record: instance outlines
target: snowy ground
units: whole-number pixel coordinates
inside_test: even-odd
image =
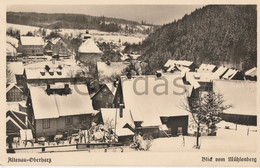
[[[257,132],[255,132],[257,128],[252,126],[248,126],[238,125],[235,131],[235,124],[222,121],[222,122],[218,124],[219,128],[217,132],[217,136],[201,136],[200,141],[201,147],[199,151],[206,152],[252,152],[256,151],[257,139]],[[158,152],[162,152],[189,151],[198,151],[198,150],[192,147],[196,144],[196,137],[189,136],[185,136],[185,146],[183,146],[183,141],[182,137],[161,138],[155,139],[151,148],[150,151]],[[229,126],[231,129],[225,129],[225,126]],[[246,135],[249,127],[249,135]]]
[[[201,146],[200,150],[193,148],[196,143],[196,137],[188,136],[184,136],[185,144],[183,144],[183,137],[160,138],[154,139],[152,146],[149,151],[152,152],[197,152],[195,151],[204,152],[252,152],[256,151],[257,140],[257,136],[256,127],[239,125],[237,126],[237,130],[235,130],[236,126],[234,124],[222,121],[222,122],[218,124],[219,128],[217,132],[217,136],[204,136],[200,137],[200,142]],[[68,147],[55,148],[55,153],[56,152],[64,152],[65,150],[69,152],[104,152],[105,149],[94,149],[76,150],[75,146],[66,146]],[[120,147],[112,148],[107,148],[107,152],[121,152],[122,149]],[[17,153],[26,152],[41,152],[41,148],[36,150],[16,151]],[[127,147],[123,147],[124,152],[136,152],[136,151]],[[46,148],[46,152],[50,152],[54,150],[53,148]],[[229,129],[225,129],[225,126],[229,126]],[[249,135],[247,135],[248,131],[249,127]]]

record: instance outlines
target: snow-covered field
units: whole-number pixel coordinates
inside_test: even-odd
[[[145,39],[147,35],[139,34],[130,34],[132,35],[121,33],[113,33],[100,31],[91,29],[90,31],[89,29],[89,33],[95,41],[104,42],[111,42],[118,43],[119,40],[123,43],[127,42],[132,44],[133,43],[138,43]],[[38,31],[40,28],[38,27],[22,25],[7,23],[6,29],[7,31],[10,27],[11,28],[19,30],[21,35],[25,35],[28,31],[31,31],[33,33],[34,31]],[[59,33],[63,35],[76,37],[80,34],[84,34],[86,30],[82,29],[59,29]],[[48,35],[53,30],[49,29],[48,29],[46,29]]]
[[[155,139],[151,148],[150,147],[150,151],[157,152],[172,152],[185,151],[190,152],[190,151],[213,152],[252,152],[256,151],[257,139],[257,133],[256,131],[257,127],[249,126],[238,125],[235,131],[235,124],[223,121],[217,125],[219,128],[217,132],[217,136],[200,136],[200,143],[201,147],[200,150],[193,148],[196,143],[196,137],[188,136],[184,137],[185,141],[185,145],[183,147],[183,138],[181,137],[161,138]],[[225,129],[225,126],[229,126],[230,129]],[[249,127],[249,135],[247,135],[248,129]]]

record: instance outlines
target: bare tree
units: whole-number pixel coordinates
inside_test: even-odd
[[[206,124],[208,128],[208,130],[210,129],[213,131],[217,130],[216,129],[216,123],[218,123],[221,119],[218,115],[228,108],[233,107],[230,105],[224,105],[224,99],[222,94],[214,92],[215,91],[210,91],[202,95],[201,92],[198,97],[194,98],[189,98],[186,102],[182,102],[182,106],[186,111],[190,112],[194,121],[197,125],[196,140],[196,148],[198,149],[200,148],[199,141],[201,124]]]

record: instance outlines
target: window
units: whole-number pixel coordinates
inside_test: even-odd
[[[44,119],[43,122],[43,129],[47,129],[50,128],[50,119]]]
[[[68,125],[72,125],[73,123],[73,118],[71,117],[66,117],[65,120],[65,124]]]

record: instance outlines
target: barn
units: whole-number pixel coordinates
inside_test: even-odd
[[[252,125],[256,126],[257,124],[257,111],[256,107],[257,103],[256,98],[257,94],[256,90],[257,88],[257,84],[255,81],[251,81],[229,80],[214,80],[213,83],[213,89],[214,91],[222,94],[224,98],[225,102],[224,103],[228,105],[231,105],[232,107],[224,111],[221,115],[222,119],[226,121],[231,122],[238,124],[248,125]]]

